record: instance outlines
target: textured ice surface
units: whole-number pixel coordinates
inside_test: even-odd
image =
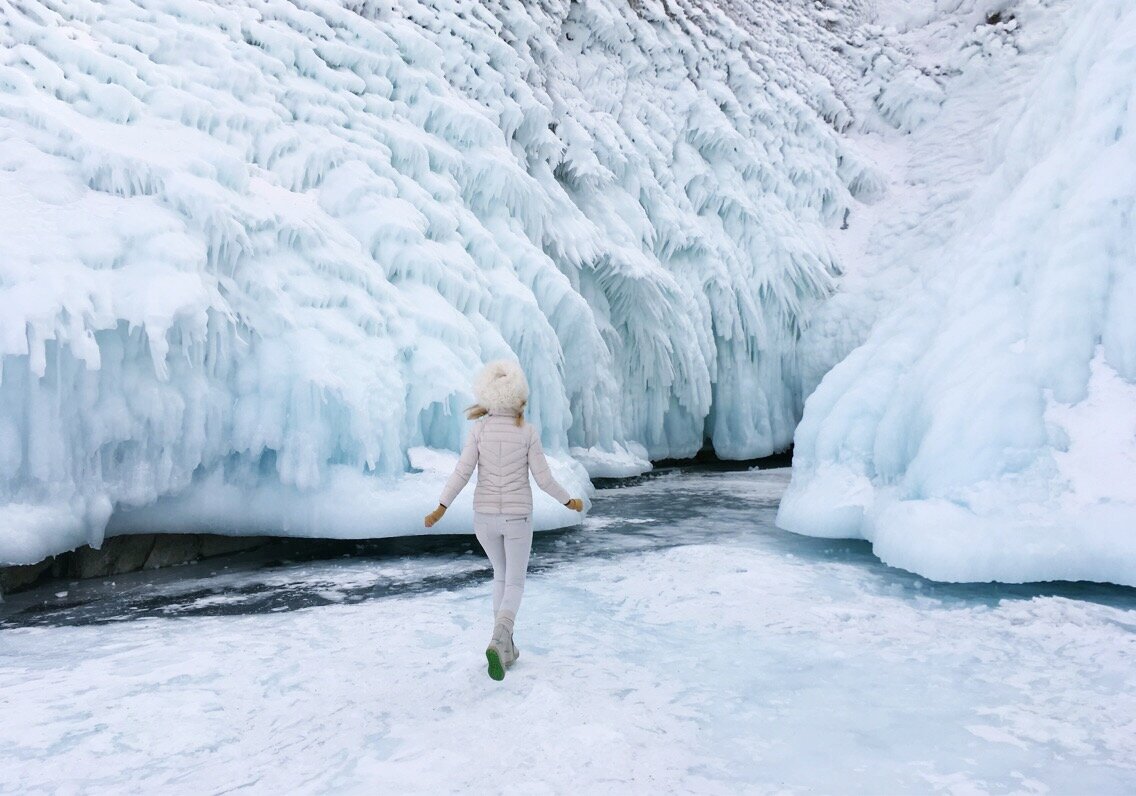
[[[941,580],[1087,579],[1136,584],[1136,83],[1136,6],[1124,0],[1000,3],[1000,13],[974,27],[935,20],[897,38],[938,68],[945,98],[941,109],[910,135],[877,139],[877,151],[897,156],[896,185],[846,246],[862,250],[871,270],[846,279],[841,294],[815,316],[810,344],[836,362],[866,334],[866,341],[829,372],[809,399],[795,438],[794,477],[778,515],[780,526],[803,533],[867,538],[886,562]]]
[[[796,475],[780,514],[783,526],[803,533],[868,537],[885,560],[936,578],[1024,580],[1059,577],[1136,582],[1136,311],[1133,205],[1136,11],[1126,0],[827,0],[823,2],[396,2],[137,0],[55,2],[5,3],[0,31],[0,562],[24,562],[120,531],[177,529],[355,537],[410,533],[437,490],[438,471],[415,465],[412,451],[453,451],[462,440],[467,383],[483,360],[515,354],[533,381],[531,413],[572,492],[587,491],[586,475],[629,475],[648,468],[647,459],[694,454],[708,438],[723,457],[756,456],[786,447],[807,397],[821,381],[796,436]],[[538,522],[561,526],[575,517],[545,503]]]
[[[880,564],[863,542],[813,539],[780,532],[771,524],[786,472],[663,477],[629,488],[600,491],[585,528],[540,536],[516,634],[523,657],[500,685],[486,678],[482,650],[490,631],[488,574],[484,557],[434,551],[372,560],[350,559],[208,575],[216,563],[120,578],[112,589],[92,582],[49,589],[47,611],[27,594],[0,605],[1,790],[211,792],[242,787],[251,793],[485,791],[487,781],[521,792],[880,793],[1130,793],[1136,785],[1136,695],[1129,686],[1136,645],[1136,591],[1081,583],[1049,587],[936,584]]]
[[[353,536],[404,532],[372,509],[411,493],[428,505],[434,483],[414,478],[407,450],[458,448],[471,376],[484,360],[517,355],[534,387],[530,410],[549,450],[567,463],[570,449],[599,476],[642,472],[650,458],[692,455],[708,436],[727,458],[761,455],[787,447],[804,402],[796,342],[811,306],[831,292],[837,268],[825,230],[840,224],[856,193],[872,189],[871,170],[841,137],[864,90],[848,57],[865,18],[859,0],[813,5],[620,2],[397,2],[138,0],[55,2],[5,3],[0,54],[0,561],[18,562],[102,538],[111,512],[147,507],[117,526],[192,527],[194,510],[207,526]],[[339,508],[284,522],[304,506]],[[582,492],[585,472],[577,466],[568,486]]]

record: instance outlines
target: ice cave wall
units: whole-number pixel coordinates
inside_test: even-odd
[[[398,2],[129,0],[1,3],[0,36],[0,562],[28,561],[102,537],[113,514],[119,527],[372,536],[405,532],[434,487],[425,464],[461,442],[470,379],[483,360],[518,356],[534,387],[530,413],[574,488],[586,488],[585,472],[634,472],[650,458],[691,455],[709,438],[724,457],[758,456],[786,447],[801,413],[805,390],[797,343],[813,307],[831,293],[840,268],[825,232],[841,224],[857,197],[871,199],[882,180],[841,133],[855,122],[867,61],[888,80],[906,68],[864,32],[868,4],[859,2]],[[901,119],[910,109],[877,96],[875,104]]]
[[[910,179],[889,209],[894,221],[875,224],[866,251],[875,255],[876,271],[842,286],[841,294],[815,314],[809,346],[838,360],[861,340],[841,330],[859,329],[864,341],[825,375],[807,402],[795,439],[793,480],[779,510],[779,525],[805,534],[867,538],[886,562],[941,580],[980,581],[1092,580],[1136,585],[1136,81],[1136,6],[1122,0],[1023,2],[981,15],[994,22],[932,39],[916,30],[908,40],[941,68],[946,100],[930,121],[905,142]]]

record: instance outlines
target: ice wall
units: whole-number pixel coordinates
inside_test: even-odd
[[[534,389],[530,412],[575,492],[587,488],[581,462],[602,475],[642,470],[648,457],[692,455],[708,436],[724,457],[758,456],[787,446],[803,403],[798,341],[813,306],[831,292],[838,268],[824,231],[839,224],[865,183],[863,159],[839,135],[855,116],[846,99],[858,76],[843,55],[864,17],[859,0],[820,3],[572,2],[401,2],[128,0],[0,2],[0,562],[25,562],[102,537],[107,528],[368,536],[411,532],[435,495],[440,470],[462,439],[470,379],[483,360],[519,356]],[[571,523],[572,515],[545,505],[542,525]]]
[[[880,315],[866,340],[826,375],[808,401],[795,437],[794,476],[777,518],[786,529],[822,536],[862,536],[889,563],[941,580],[1094,580],[1136,585],[1136,81],[1136,6],[1126,0],[1000,3],[971,21],[959,45],[939,54],[946,101],[926,126],[907,138],[910,182],[899,192],[909,209],[893,208],[898,222],[879,225],[867,250],[882,265],[836,303],[841,316],[863,307]]]

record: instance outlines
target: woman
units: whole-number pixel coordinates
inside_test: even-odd
[[[521,600],[532,542],[532,494],[528,476],[530,470],[540,488],[571,509],[583,511],[583,500],[572,498],[553,477],[542,450],[539,432],[524,421],[523,412],[528,396],[528,384],[518,363],[498,361],[487,364],[474,383],[474,393],[478,403],[467,410],[467,418],[478,421],[470,432],[458,462],[441,495],[438,507],[424,518],[428,529],[439,521],[477,467],[478,477],[474,499],[474,531],[492,564],[494,575],[493,607],[495,619],[493,635],[486,651],[489,677],[499,681],[519,655],[511,636]]]

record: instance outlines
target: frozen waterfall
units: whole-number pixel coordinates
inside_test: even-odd
[[[864,342],[831,370],[809,398],[796,437],[793,480],[778,513],[781,527],[813,535],[868,538],[882,560],[938,580],[981,581],[1091,580],[1136,585],[1136,81],[1136,6],[1125,0],[1002,3],[988,24],[915,28],[900,38],[942,67],[947,99],[932,121],[901,143],[911,155],[907,182],[877,209],[894,219],[870,229],[866,249],[878,269],[844,285],[841,294],[815,316],[813,349],[846,349],[858,342],[838,330],[874,326]]]
[[[135,529],[366,536],[415,532],[462,435],[470,378],[483,360],[518,356],[534,385],[530,411],[567,482],[583,492],[587,475],[642,472],[651,458],[692,455],[710,439],[720,455],[742,459],[786,448],[801,414],[805,381],[797,345],[812,307],[832,293],[839,268],[827,234],[875,182],[865,159],[843,137],[861,89],[848,52],[864,39],[865,4],[854,0],[808,6],[767,0],[742,7],[702,2],[398,2],[139,0],[0,3],[0,562],[27,562],[117,532]],[[537,511],[544,528],[573,521],[570,513],[546,502]]]
[[[562,482],[585,495],[589,476],[634,475],[658,458],[691,456],[709,442],[725,458],[759,457],[795,445],[793,476],[778,523],[800,533],[868,538],[884,561],[943,580],[1091,579],[1136,584],[1136,12],[1127,0],[544,0],[234,0],[0,1],[0,562],[24,563],[117,533],[145,530],[363,537],[417,533],[463,438],[471,377],[485,360],[517,356],[534,388],[529,410]],[[542,529],[575,523],[574,514],[544,498],[535,511]],[[469,528],[468,493],[438,530]]]

